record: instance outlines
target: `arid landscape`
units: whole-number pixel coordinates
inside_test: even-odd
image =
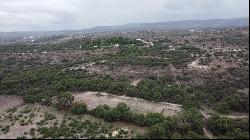
[[[49,42],[45,41],[31,44],[27,42],[9,42],[1,45],[0,69],[1,83],[1,95],[8,95],[0,98],[2,118],[1,122],[1,138],[109,138],[127,138],[154,137],[152,133],[158,133],[160,128],[153,128],[161,124],[155,125],[151,121],[161,120],[163,124],[172,122],[175,128],[170,130],[174,134],[178,133],[178,137],[214,138],[231,137],[232,131],[239,131],[242,137],[248,137],[246,126],[249,120],[249,75],[249,57],[248,48],[249,27],[228,27],[227,28],[203,29],[195,31],[183,30],[176,30],[156,32],[140,32],[114,33],[110,36],[98,33],[82,37],[75,36],[71,39],[63,37]],[[216,121],[229,121],[232,127],[228,130],[217,134]],[[99,127],[109,126],[105,132],[95,131],[90,135],[83,132],[91,131],[92,123]],[[78,130],[75,126],[69,125],[76,122],[84,125]],[[67,116],[71,118],[67,124],[61,123]],[[46,113],[52,114],[52,120],[46,120]],[[29,108],[29,114],[21,113],[24,108]],[[183,132],[179,130],[184,126],[191,126]],[[57,125],[66,125],[61,130]],[[61,133],[67,129],[71,131],[67,133]],[[187,118],[196,120],[190,123]],[[186,114],[195,114],[190,116]],[[176,137],[172,135],[167,137]]]
[[[216,1],[204,0],[139,0],[42,0],[38,2],[31,0],[0,0],[0,139],[249,139],[249,0],[222,0]]]
[[[5,99],[8,104],[2,104],[0,113],[1,117],[1,132],[0,139],[6,139],[27,138],[31,139],[44,138],[49,138],[49,136],[45,137],[42,131],[45,127],[53,127],[62,126],[63,122],[71,128],[70,124],[77,123],[84,123],[86,127],[84,127],[82,131],[74,135],[68,134],[68,138],[83,138],[85,139],[91,137],[85,131],[91,131],[91,124],[95,129],[97,128],[101,130],[93,133],[98,133],[99,137],[103,136],[107,138],[118,135],[115,133],[125,129],[126,134],[122,137],[131,138],[137,133],[142,133],[147,130],[143,127],[139,127],[135,125],[127,123],[118,122],[108,123],[100,119],[87,115],[81,116],[77,116],[58,111],[55,108],[46,106],[39,104],[22,104],[22,98],[18,97],[5,96],[1,96],[0,95],[1,99]],[[106,133],[99,134],[102,130],[101,129],[106,129],[111,133]]]

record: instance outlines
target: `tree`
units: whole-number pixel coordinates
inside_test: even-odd
[[[111,109],[109,106],[105,105],[100,105],[95,108],[96,109],[91,110],[91,114],[95,116],[100,118],[104,118],[105,114],[108,110],[112,110]]]
[[[114,121],[118,119],[120,115],[119,112],[115,111],[117,110],[112,109],[111,110],[107,110],[104,114],[104,120],[108,122],[110,122]]]
[[[150,138],[155,139],[159,139],[164,138],[165,134],[165,130],[163,126],[161,124],[158,124],[151,126],[148,130],[147,134]]]
[[[158,113],[149,113],[146,115],[146,119],[145,117],[148,126],[152,126],[158,123],[159,123],[163,122],[165,118],[164,117],[162,114]]]
[[[110,92],[111,92],[118,95],[122,95],[122,92],[123,94],[126,90],[127,86],[127,84],[123,82],[114,82],[110,84],[109,88]]]
[[[74,96],[67,92],[62,92],[64,93],[60,93],[57,97],[57,101],[56,105],[58,109],[62,110],[69,109],[69,108],[72,104],[74,100]]]
[[[180,114],[179,116],[181,120],[184,125],[184,126],[188,128],[188,130],[192,130],[200,134],[202,133],[202,127],[203,123],[202,119],[203,117],[199,111],[198,109],[194,108],[187,108],[189,109],[184,109]]]
[[[184,109],[195,108],[199,108],[199,104],[193,99],[190,97],[186,97],[183,102],[183,107]]]
[[[229,113],[230,107],[229,103],[227,102],[218,102],[216,105],[216,109],[218,112],[226,114]]]
[[[83,103],[77,103],[73,104],[70,110],[72,114],[80,115],[85,114],[88,110],[87,109],[87,105]]]
[[[132,114],[131,115],[131,122],[133,122],[138,125],[141,126],[145,126],[147,123],[145,119],[145,115],[141,113],[134,113]]]
[[[200,135],[197,133],[193,131],[188,131],[187,136],[186,134],[185,139],[207,139],[207,138],[201,135]]]
[[[157,101],[161,101],[162,99],[162,93],[156,91],[152,96],[154,97],[152,97],[153,99],[153,100]]]
[[[118,112],[119,116],[119,119],[124,121],[127,120],[128,120],[128,118],[130,114],[129,115],[130,111],[130,108],[124,103],[119,103],[115,109],[114,110]]]
[[[24,102],[29,103],[35,103],[36,101],[36,96],[34,95],[30,95],[28,94],[23,97]]]
[[[231,120],[229,118],[225,117],[221,117],[217,115],[214,115],[208,119],[207,125],[209,129],[213,134],[217,136],[220,135],[224,135],[226,132],[232,128],[231,124],[232,124]]]
[[[171,136],[171,139],[181,139],[182,138],[180,134],[176,132]]]
[[[248,132],[245,132],[238,128],[233,129],[232,131],[228,131],[225,135],[235,139],[249,139],[249,135]]]

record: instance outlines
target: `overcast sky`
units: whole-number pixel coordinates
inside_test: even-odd
[[[9,31],[19,31],[42,30],[59,30],[78,29],[82,29],[97,26],[122,24],[144,22],[153,22],[192,19],[202,19],[225,18],[249,17],[249,0],[0,0],[0,32]]]

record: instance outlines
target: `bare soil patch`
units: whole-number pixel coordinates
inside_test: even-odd
[[[0,98],[0,112],[13,107],[17,107],[23,104],[24,103],[21,97],[17,96],[5,95],[1,95]]]
[[[162,102],[157,103],[148,101],[141,99],[128,97],[122,96],[117,96],[106,93],[90,92],[86,92],[82,93],[77,93],[73,94],[75,98],[75,102],[83,102],[87,105],[90,110],[95,108],[100,105],[104,105],[105,104],[111,107],[116,107],[118,103],[125,103],[134,111],[144,113],[154,112],[161,113],[165,116],[173,116],[175,115],[182,110],[181,107],[181,105],[168,103]]]
[[[204,65],[200,65],[198,64],[198,60],[192,62],[187,66],[190,68],[196,69],[199,70],[206,70],[204,71],[209,70],[209,67]]]
[[[131,85],[136,87],[141,81],[141,79],[138,79],[133,81],[132,80]]]

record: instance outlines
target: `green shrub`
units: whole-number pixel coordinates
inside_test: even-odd
[[[48,112],[45,112],[44,115],[45,118],[43,119],[48,120],[52,120],[56,119],[56,116]]]
[[[74,104],[73,104],[70,110],[72,114],[80,115],[85,114],[88,110],[87,109],[87,105],[86,105],[83,103],[76,103]]]
[[[14,113],[18,110],[17,109],[16,107],[13,107],[9,109],[5,112],[9,112]]]
[[[232,129],[232,122],[229,118],[225,117],[221,117],[217,115],[215,115],[211,117],[208,120],[207,125],[210,131],[216,136],[220,135],[224,135],[225,133],[231,129]]]
[[[24,102],[29,103],[34,103],[38,100],[37,99],[35,95],[29,95],[27,94],[23,96],[23,98]]]
[[[145,117],[145,119],[147,126],[152,126],[159,123],[163,122],[165,118],[162,114],[158,113],[148,113]]]
[[[161,139],[165,137],[165,133],[166,133],[164,126],[160,124],[156,124],[156,125],[151,126],[148,131],[147,134],[151,139]]]
[[[96,109],[91,110],[91,114],[99,118],[104,118],[106,112],[111,109],[109,106],[105,105],[100,105],[95,108]]]
[[[74,100],[74,96],[67,92],[62,92],[64,93],[60,93],[57,97],[57,101],[56,105],[59,110],[63,110],[67,109],[66,110],[70,108]]]

